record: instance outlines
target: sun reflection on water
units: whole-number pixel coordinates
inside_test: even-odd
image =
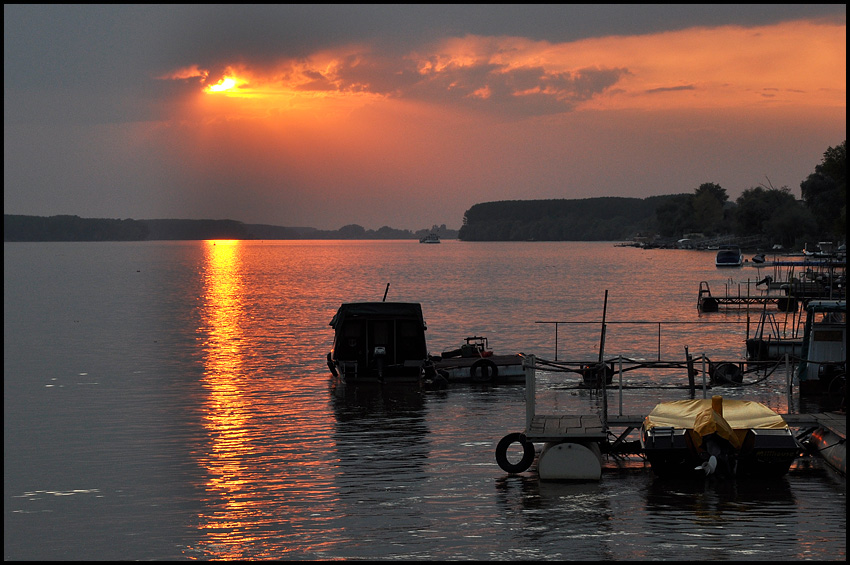
[[[245,458],[253,449],[248,437],[249,412],[248,401],[243,391],[244,363],[243,318],[244,314],[242,270],[239,241],[220,241],[205,241],[204,286],[201,333],[206,337],[203,347],[205,369],[203,383],[208,393],[203,411],[203,424],[209,436],[209,453],[200,458],[208,473],[206,488],[211,508],[208,516],[201,516],[200,530],[205,532],[208,542],[221,548],[233,544],[232,532],[243,530],[238,523],[240,516],[252,513],[253,500],[244,496],[243,484],[250,472],[245,466]],[[237,544],[244,544],[247,540],[239,539]]]

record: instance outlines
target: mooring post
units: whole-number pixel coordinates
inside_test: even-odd
[[[792,378],[791,374],[789,356],[787,350],[784,356],[786,375],[787,404],[788,402],[787,412],[790,413],[792,404]]]
[[[607,419],[608,413],[607,390],[606,384],[607,380],[607,369],[606,365],[601,365],[602,368],[601,373],[602,386],[603,404],[603,416],[602,421],[604,430],[608,431]]]
[[[695,372],[694,368],[693,359],[689,353],[688,346],[685,346],[686,360],[690,397],[694,399],[695,393]]]
[[[702,355],[702,369],[703,391],[703,398],[706,399],[707,397],[707,384],[706,379],[707,381],[706,374],[707,374],[706,367],[706,357],[704,353]]]
[[[623,414],[623,370],[622,366],[623,360],[622,353],[619,356],[619,415],[622,416]]]
[[[535,394],[536,390],[535,377],[536,379],[535,370],[536,358],[533,354],[524,358],[525,365],[526,385],[526,430],[530,429],[535,412]]]

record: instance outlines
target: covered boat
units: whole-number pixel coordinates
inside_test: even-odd
[[[743,253],[739,247],[727,245],[721,245],[718,250],[715,259],[715,263],[716,267],[739,267],[743,265]]]
[[[644,420],[641,431],[641,447],[653,470],[658,476],[673,477],[704,476],[712,474],[728,477],[763,477],[784,475],[801,451],[800,446],[782,417],[769,408],[757,402],[729,399],[715,396],[710,399],[681,400],[658,404]]]
[[[335,332],[332,350],[328,355],[328,365],[331,372],[348,383],[363,382],[420,382],[430,362],[425,339],[426,328],[420,303],[382,302],[343,303],[330,323]]]

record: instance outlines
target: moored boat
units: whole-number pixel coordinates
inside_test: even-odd
[[[486,337],[478,336],[465,337],[465,343],[458,349],[443,352],[435,364],[436,372],[449,382],[504,383],[522,383],[525,379],[522,355],[496,355],[488,346],[488,341]]]
[[[644,420],[641,430],[641,447],[655,474],[666,477],[691,477],[715,474],[726,477],[767,477],[784,475],[800,452],[801,448],[784,419],[769,408],[757,402],[729,399],[715,396],[710,399],[681,400],[659,403]]]
[[[715,259],[715,263],[716,267],[739,267],[743,265],[743,254],[740,248],[736,246],[726,245],[721,245],[718,249]]]
[[[839,388],[846,380],[846,300],[812,300],[806,306],[806,319],[801,353],[796,375],[802,392],[828,392],[834,388]]]
[[[426,328],[420,303],[383,302],[342,303],[330,323],[335,332],[333,346],[327,357],[329,369],[333,375],[348,383],[377,382],[384,383],[420,383],[427,370],[432,367],[427,350],[425,335]]]

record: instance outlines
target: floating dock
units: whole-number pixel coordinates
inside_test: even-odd
[[[699,289],[697,307],[699,311],[709,313],[718,311],[722,309],[749,309],[758,306],[762,308],[775,305],[778,310],[785,312],[796,312],[800,306],[800,299],[794,296],[779,294],[749,295],[749,285],[747,285],[747,293],[741,294],[740,291],[736,294],[712,295],[709,285],[706,281],[701,281]]]
[[[496,459],[502,469],[512,473],[524,472],[532,465],[536,455],[535,443],[544,445],[538,457],[538,474],[541,480],[600,480],[602,467],[602,453],[627,453],[630,447],[626,439],[632,432],[643,425],[646,415],[607,415],[607,390],[602,386],[603,410],[602,414],[560,415],[536,414],[536,361],[534,356],[524,356],[524,367],[526,382],[526,427],[524,431],[511,433],[502,438],[496,449]],[[811,414],[779,414],[790,427],[804,430],[797,436],[798,441],[820,455],[839,472],[846,475],[846,414],[837,412]],[[514,443],[520,443],[524,451],[521,462],[513,463],[507,459],[507,450]]]

